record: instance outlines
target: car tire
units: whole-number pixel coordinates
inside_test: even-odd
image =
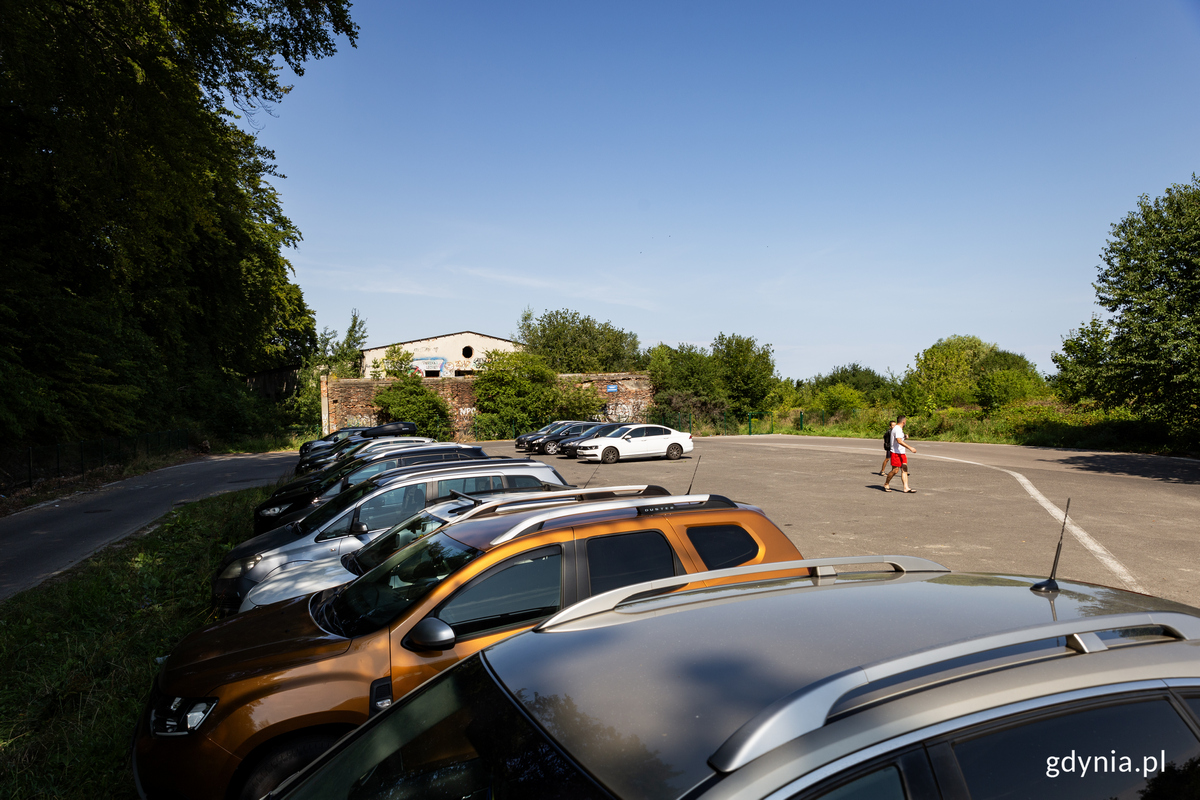
[[[546,443],[543,448],[545,454],[550,455],[554,455],[559,451],[559,446],[557,442],[550,441]]]
[[[228,796],[241,800],[258,800],[277,787],[290,776],[305,767],[333,745],[339,737],[331,733],[307,735],[289,740],[269,749],[257,762],[234,792]]]
[[[601,461],[606,464],[611,464],[616,463],[619,459],[619,451],[613,447],[606,447],[602,453],[601,457]]]
[[[683,448],[679,443],[674,443],[669,445],[666,451],[666,458],[670,460],[676,460],[680,458],[683,452]]]

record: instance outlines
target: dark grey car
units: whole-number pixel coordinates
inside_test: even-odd
[[[1003,798],[1194,798],[1200,775],[1200,609],[1126,591],[1064,580],[1050,593],[1031,592],[1035,577],[954,572],[924,559],[901,556],[858,556],[745,567],[706,573],[745,581],[703,590],[662,594],[696,575],[628,586],[576,603],[529,632],[496,644],[438,676],[347,737],[275,795],[289,800],[421,797],[721,798],[822,798],[826,800],[999,800]],[[770,580],[771,570],[813,567],[813,577]],[[885,564],[881,571],[836,572],[867,560]]]

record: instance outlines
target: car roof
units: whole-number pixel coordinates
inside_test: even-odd
[[[829,743],[821,738],[828,713],[855,709],[855,693],[815,699],[838,676],[855,675],[869,664],[916,664],[937,674],[937,648],[993,636],[1018,636],[1038,625],[1106,629],[1102,614],[1134,615],[1145,626],[1175,614],[1186,615],[1200,638],[1200,610],[1162,599],[1064,580],[1053,604],[1029,588],[1037,579],[1020,576],[954,573],[936,564],[931,567],[824,577],[760,580],[615,604],[601,595],[556,615],[530,634],[513,638],[485,651],[486,660],[502,682],[523,698],[570,697],[579,725],[562,725],[558,743],[623,797],[642,797],[640,762],[613,763],[595,750],[594,730],[612,728],[657,750],[654,768],[676,796],[724,771],[735,771],[780,745],[802,749],[795,741],[805,736],[823,744],[807,768],[828,755]],[[886,727],[877,719],[858,732],[858,746]],[[1012,690],[1037,691],[1005,672],[998,679]],[[647,583],[607,593],[626,597],[646,592]],[[1193,646],[1187,656],[1200,676],[1200,660]],[[772,570],[823,560],[770,564]],[[915,699],[922,708],[938,705],[927,698]],[[907,691],[923,691],[920,677]],[[1167,653],[1166,649],[1144,647],[1146,653]],[[636,680],[630,680],[629,664],[636,664]],[[859,563],[888,557],[859,556]],[[704,573],[678,579],[694,582]],[[874,710],[886,720],[886,706]]]
[[[440,480],[446,477],[442,473],[453,472],[467,478],[483,470],[501,473],[515,471],[547,471],[557,475],[557,471],[549,464],[530,458],[489,457],[482,459],[429,462],[398,467],[384,471],[367,480],[377,486],[389,486],[399,482],[417,478],[427,474],[437,476]]]
[[[706,494],[671,496],[652,494],[599,500],[554,507],[511,512],[501,509],[456,523],[447,533],[461,543],[479,550],[486,551],[519,537],[550,528],[582,525],[589,523],[658,515],[675,512],[693,512],[713,508],[732,510],[740,509],[753,510],[722,496]]]

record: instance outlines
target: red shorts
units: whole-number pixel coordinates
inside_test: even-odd
[[[907,464],[907,458],[906,454],[900,453],[891,453],[891,466],[896,467]]]

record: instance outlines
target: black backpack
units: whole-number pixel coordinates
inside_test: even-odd
[[[885,446],[885,450],[891,451],[893,446],[892,441],[892,434],[893,428],[889,427],[889,429],[884,433],[883,439]]]

